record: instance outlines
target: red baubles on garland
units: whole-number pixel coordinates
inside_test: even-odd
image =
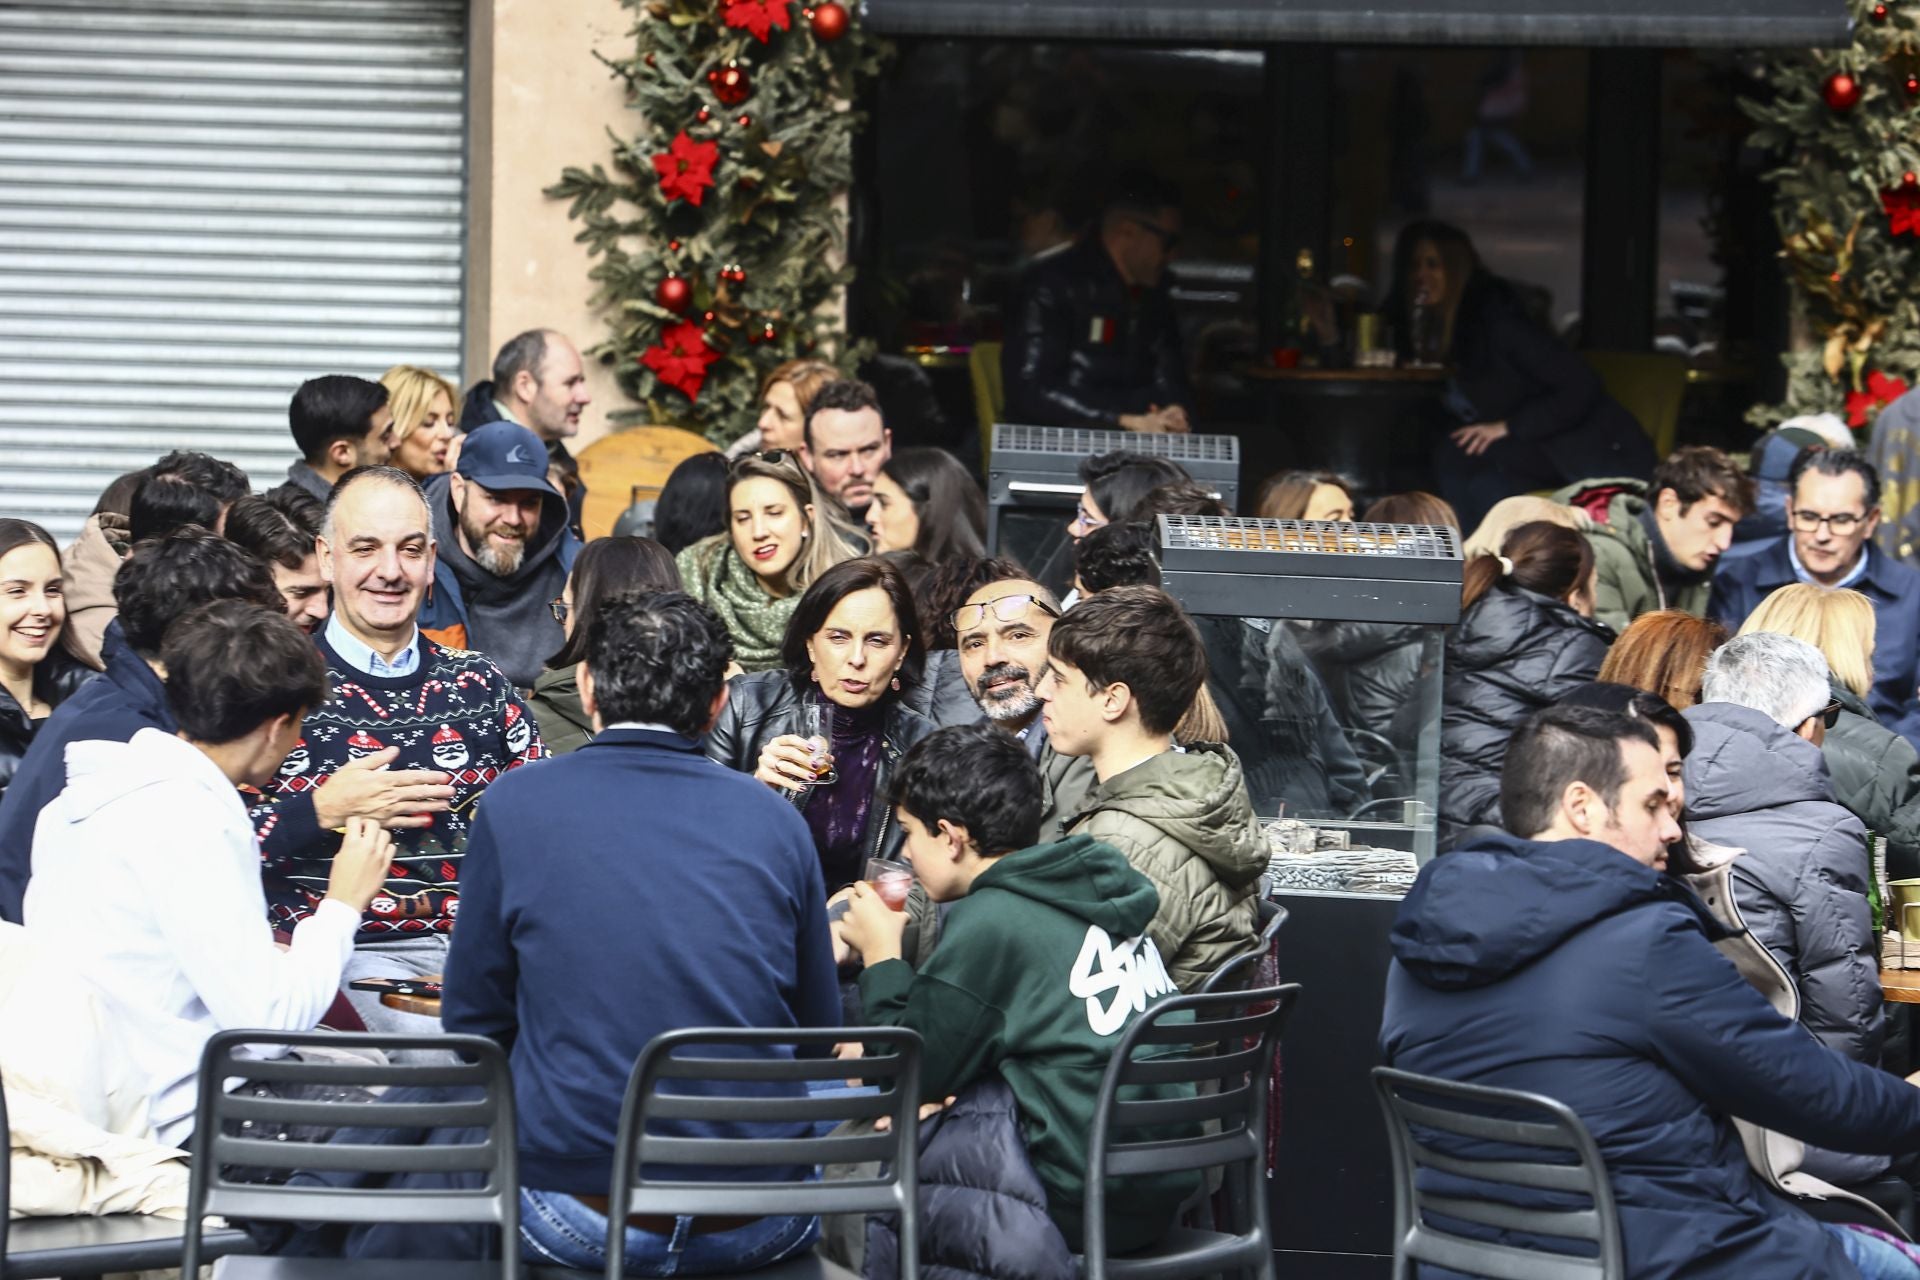
[[[684,321],[663,330],[661,344],[647,349],[639,359],[641,364],[653,371],[662,384],[680,392],[691,401],[697,398],[709,367],[722,358],[721,353],[707,344],[704,330],[699,323]]]
[[[1903,87],[1910,100],[1920,100],[1920,75],[1908,74],[1903,83]]]
[[[771,29],[776,26],[782,30],[791,30],[790,0],[723,0],[723,18],[726,26],[746,30],[763,44],[768,42]]]
[[[1889,221],[1889,235],[1920,237],[1920,180],[1912,173],[1907,173],[1900,187],[1882,191],[1881,196],[1884,211]]]
[[[1887,21],[1889,14],[1888,6],[1884,3],[1876,3],[1870,12],[1871,20],[1877,24],[1883,24]]]
[[[685,278],[675,274],[670,274],[661,280],[656,290],[656,301],[663,308],[676,314],[684,313],[691,304],[692,298],[692,287]]]
[[[1862,94],[1860,82],[1853,76],[1845,72],[1836,72],[1823,82],[1821,91],[1823,100],[1830,110],[1839,113],[1849,111],[1860,102]]]
[[[745,102],[752,92],[751,80],[747,72],[731,60],[724,68],[713,68],[707,74],[707,81],[717,100],[724,106],[736,107]]]
[[[829,42],[838,40],[846,33],[849,23],[849,14],[843,5],[830,0],[811,9],[808,13],[809,24],[814,35],[819,40]]]
[[[723,281],[744,285],[747,278],[747,272],[737,263],[729,263],[721,268],[717,274],[718,278]]]
[[[667,152],[653,155],[652,162],[659,176],[661,191],[669,203],[676,199],[684,199],[694,206],[700,206],[705,190],[714,187],[713,170],[719,159],[719,146],[713,142],[694,142],[683,128],[675,137]]]

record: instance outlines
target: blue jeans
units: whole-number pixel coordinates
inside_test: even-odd
[[[817,1217],[768,1217],[731,1231],[694,1235],[690,1230],[693,1218],[681,1216],[671,1237],[628,1227],[625,1242],[625,1269],[628,1274],[647,1276],[705,1275],[750,1270],[788,1257],[812,1245],[820,1235]],[[521,1188],[521,1254],[525,1261],[601,1271],[606,1265],[607,1218],[569,1194]]]
[[[1858,1270],[1863,1280],[1920,1280],[1920,1267],[1899,1250],[1882,1240],[1843,1225],[1823,1224],[1828,1231],[1838,1238],[1848,1259]]]

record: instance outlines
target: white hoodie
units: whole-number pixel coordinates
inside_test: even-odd
[[[95,983],[110,1001],[147,1088],[152,1123],[162,1142],[177,1146],[191,1133],[199,1056],[212,1033],[229,1027],[308,1031],[324,1016],[339,988],[343,966],[351,954],[360,916],[345,904],[329,900],[295,930],[290,950],[279,950],[268,922],[259,848],[240,793],[207,755],[179,738],[148,727],[127,742],[83,741],[67,747],[68,786],[40,814],[35,832],[30,880],[23,909],[29,933]]]

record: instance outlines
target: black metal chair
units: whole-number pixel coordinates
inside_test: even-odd
[[[1256,900],[1258,933],[1255,943],[1242,953],[1228,959],[1205,978],[1197,989],[1201,993],[1238,989],[1259,979],[1259,963],[1271,953],[1279,930],[1285,925],[1289,913],[1284,906],[1264,896]]]
[[[34,1217],[8,1222],[11,1189],[10,1162],[0,1163],[0,1259],[0,1278],[7,1280],[50,1280],[55,1277],[103,1275],[107,1273],[176,1267],[181,1262],[186,1226],[179,1220],[127,1213],[97,1216]],[[203,1256],[212,1259],[252,1249],[251,1240],[243,1231],[224,1229],[207,1234]],[[0,1133],[10,1137],[4,1094],[0,1089]]]
[[[645,1046],[631,1074],[622,1107],[609,1200],[606,1277],[620,1280],[628,1214],[746,1216],[893,1213],[899,1222],[901,1280],[917,1278],[917,1152],[921,1039],[916,1032],[899,1028],[773,1029],[688,1029],[659,1034]],[[696,1181],[659,1176],[673,1166],[769,1167],[875,1163],[882,1165],[878,1176],[821,1182]],[[811,1125],[890,1117],[890,1131],[793,1137],[695,1138],[659,1133],[658,1121]],[[878,1093],[785,1097],[746,1096],[722,1092],[663,1092],[662,1082],[685,1081],[709,1090],[731,1084],[798,1083],[851,1080],[880,1087]],[[686,1050],[809,1046],[826,1050],[848,1040],[891,1050],[852,1059],[723,1056]],[[755,1280],[852,1280],[854,1274],[810,1252],[746,1273]],[[562,1272],[540,1267],[535,1276],[559,1276]]]
[[[1538,1094],[1448,1081],[1378,1066],[1372,1074],[1386,1120],[1395,1169],[1395,1280],[1412,1276],[1414,1263],[1426,1263],[1490,1280],[1625,1280],[1624,1248],[1610,1182],[1599,1150],[1578,1116],[1562,1103]],[[1503,1199],[1437,1193],[1420,1187],[1422,1170],[1485,1184],[1495,1193],[1548,1194],[1572,1207],[1530,1209]],[[1591,1256],[1471,1238],[1442,1224],[1443,1219],[1565,1244]],[[1424,1133],[1457,1139],[1455,1150],[1439,1150]]]
[[[1273,1249],[1264,1176],[1267,1145],[1268,1082],[1281,1031],[1301,987],[1293,984],[1252,990],[1197,993],[1162,1000],[1137,1018],[1122,1036],[1102,1080],[1088,1156],[1084,1252],[1079,1261],[1087,1280],[1170,1280],[1238,1272],[1272,1277]],[[1144,1252],[1112,1257],[1107,1250],[1106,1179],[1223,1168],[1234,1222],[1246,1222],[1246,1230],[1232,1232],[1176,1227],[1160,1244]],[[1122,1099],[1121,1090],[1167,1084],[1211,1085],[1213,1090],[1173,1099]],[[1126,1138],[1126,1134],[1172,1126],[1202,1129],[1195,1136]]]
[[[487,1224],[499,1227],[501,1247],[495,1260],[447,1261],[232,1257],[222,1265],[223,1280],[289,1280],[350,1276],[354,1280],[450,1280],[492,1276],[515,1280],[519,1275],[519,1204],[513,1091],[506,1055],[494,1041],[478,1036],[424,1036],[235,1030],[218,1033],[207,1044],[201,1062],[183,1275],[190,1276],[208,1256],[201,1221],[210,1212],[231,1218],[320,1223]],[[228,1175],[229,1167],[283,1171],[486,1174],[478,1188],[415,1189],[269,1185],[239,1181]],[[225,1082],[234,1079],[367,1088],[411,1086],[481,1091],[476,1100],[410,1102],[282,1100],[226,1092]],[[243,1126],[293,1126],[326,1133],[338,1128],[485,1128],[479,1142],[441,1145],[384,1145],[245,1136]],[[395,1063],[261,1059],[241,1054],[244,1046],[274,1046],[452,1052],[462,1060]]]

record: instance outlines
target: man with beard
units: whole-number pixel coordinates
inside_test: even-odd
[[[1062,814],[1073,814],[1096,783],[1090,759],[1060,755],[1051,749],[1036,687],[1047,668],[1049,637],[1060,610],[1057,599],[1044,585],[1014,573],[1015,566],[1006,562],[1007,575],[976,589],[952,617],[963,677],[987,721],[1022,740],[1041,768],[1046,784],[1042,839],[1057,838]]]
[[[419,621],[420,630],[440,644],[487,653],[516,687],[529,690],[565,637],[563,626],[552,604],[560,599],[580,544],[568,528],[566,501],[548,479],[546,450],[532,430],[500,420],[469,432],[455,471],[430,483],[427,490],[439,555]]]

